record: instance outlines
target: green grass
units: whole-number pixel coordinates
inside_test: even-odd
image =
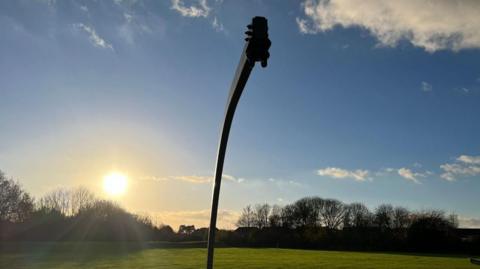
[[[0,251],[0,268],[157,268],[182,269],[191,268],[205,268],[206,249],[198,248],[164,248],[142,247],[121,243],[31,243],[29,244],[4,244]],[[407,254],[327,251],[278,249],[226,248],[216,249],[215,268],[243,269],[250,268],[278,269],[283,268],[359,268],[363,269],[392,268],[412,269],[439,268],[480,268],[470,263],[467,257],[453,256]]]

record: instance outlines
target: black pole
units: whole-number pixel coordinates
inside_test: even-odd
[[[252,24],[247,26],[249,30],[246,32],[247,36],[246,40],[247,42],[243,50],[235,76],[231,86],[226,108],[224,121],[219,142],[215,172],[212,201],[211,215],[207,251],[207,269],[213,269],[213,262],[215,238],[217,215],[220,190],[224,162],[229,134],[235,111],[241,95],[256,61],[260,61],[263,68],[266,67],[269,55],[268,50],[271,44],[268,38],[268,27],[266,18],[262,17],[253,17]]]

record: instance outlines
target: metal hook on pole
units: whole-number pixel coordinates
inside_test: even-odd
[[[213,265],[214,249],[217,217],[219,197],[224,162],[228,140],[230,130],[236,108],[244,88],[247,82],[251,72],[256,62],[260,62],[262,67],[266,67],[268,59],[270,55],[268,50],[272,44],[268,37],[268,26],[267,19],[263,17],[254,17],[251,24],[247,26],[248,30],[244,33],[248,36],[245,39],[246,43],[241,56],[230,90],[229,96],[227,101],[227,105],[218,148],[213,189],[211,215],[209,230],[207,250],[207,269],[212,269]]]

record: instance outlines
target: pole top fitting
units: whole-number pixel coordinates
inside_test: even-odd
[[[252,19],[252,23],[247,26],[248,30],[244,33],[248,36],[245,39],[248,43],[246,51],[247,58],[253,66],[257,61],[261,62],[262,67],[267,67],[267,61],[270,55],[269,53],[269,49],[271,45],[271,41],[268,37],[268,23],[266,18],[257,16]]]

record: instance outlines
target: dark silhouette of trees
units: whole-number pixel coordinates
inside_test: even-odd
[[[411,222],[410,213],[406,208],[398,206],[394,208],[393,213],[393,221],[392,226],[395,229],[404,229],[410,226]]]
[[[0,221],[21,222],[29,218],[33,210],[33,200],[29,194],[24,191],[18,182],[16,182],[12,179],[8,179],[4,173],[0,169]]]
[[[322,209],[320,212],[322,222],[326,228],[331,229],[336,229],[340,228],[345,212],[345,207],[343,203],[337,200],[333,199],[325,199],[323,205]]]
[[[272,227],[279,227],[282,225],[281,218],[282,208],[278,205],[273,205],[271,209],[270,214],[268,217],[269,226]]]
[[[375,214],[374,212],[375,217],[374,222],[377,227],[382,231],[392,228],[393,224],[394,216],[394,210],[392,205],[386,204],[380,204],[375,210]]]
[[[281,226],[285,228],[295,228],[297,225],[296,216],[296,212],[295,205],[291,204],[290,205],[286,205],[286,206],[282,208],[281,213]]]
[[[193,225],[180,225],[178,230],[178,234],[185,235],[190,235],[194,233],[195,231],[195,226]]]
[[[169,226],[155,226],[149,217],[130,213],[118,205],[110,201],[97,199],[91,192],[82,187],[69,189],[64,188],[53,190],[34,203],[32,198],[14,181],[6,178],[4,174],[0,172],[0,241],[7,240],[26,240],[30,241],[43,240],[51,241],[62,240],[142,241],[149,240],[175,240],[175,234]]]
[[[80,211],[90,207],[93,205],[96,199],[94,194],[87,189],[83,187],[78,187],[73,189],[69,192],[70,208],[70,215],[75,215],[79,213]]]
[[[445,212],[434,210],[430,211],[425,211],[414,214],[412,222],[408,230],[408,237],[409,243],[414,250],[419,251],[447,251],[457,247],[458,239],[455,235],[456,223],[452,223],[451,219],[445,216]]]
[[[293,208],[294,212],[292,217],[295,218],[290,222],[293,222],[295,227],[312,227],[316,226],[319,219],[319,215],[324,201],[318,198],[307,197],[298,200],[293,204]]]
[[[254,220],[255,226],[261,229],[265,227],[268,227],[269,223],[269,218],[271,206],[270,205],[265,203],[266,204],[259,204],[255,205],[254,218]]]
[[[314,196],[302,198],[284,206],[264,204],[249,205],[244,208],[237,222],[238,229],[234,231],[219,230],[217,240],[219,244],[230,246],[276,247],[351,250],[408,251],[480,253],[480,230],[458,229],[458,220],[456,214],[447,215],[442,211],[435,210],[412,212],[403,207],[395,207],[389,204],[381,204],[372,212],[362,203],[347,204],[335,199],[327,199]],[[148,215],[132,214],[114,202],[98,199],[85,188],[56,189],[48,193],[35,202],[31,196],[23,190],[19,184],[0,173],[0,240],[51,241],[65,240],[74,241],[159,241],[186,242],[198,241],[205,242],[208,234],[208,228],[196,228],[192,225],[181,225],[177,233],[168,225],[156,226]]]
[[[237,226],[240,227],[253,227],[254,225],[254,212],[251,206],[252,205],[247,205],[243,210],[238,221],[237,222]]]
[[[477,235],[473,235],[465,229],[461,229],[462,237],[457,232],[458,221],[455,215],[446,216],[443,212],[434,210],[419,212],[412,212],[403,207],[395,207],[389,204],[381,204],[372,212],[362,203],[345,204],[335,199],[325,199],[318,197],[306,197],[281,207],[277,205],[270,207],[264,204],[255,206],[254,216],[262,215],[261,222],[257,220],[252,222],[245,221],[252,215],[251,205],[245,208],[237,224],[239,228],[234,232],[222,232],[222,241],[234,246],[250,246],[273,247],[336,249],[367,250],[410,251],[480,251],[480,229]],[[468,243],[462,243],[462,238],[468,238]],[[268,212],[268,223],[263,220]]]
[[[77,188],[68,189],[66,188],[58,188],[48,193],[41,198],[38,202],[38,207],[47,209],[51,210],[55,210],[67,216],[73,216],[79,213],[80,211],[92,206],[93,206],[96,201],[95,195],[87,189],[83,187],[79,187]]]
[[[349,205],[345,205],[344,217],[344,221],[343,226],[349,228],[349,227],[358,228],[363,228],[367,227],[372,226],[372,214],[366,206],[360,203],[353,203]]]

